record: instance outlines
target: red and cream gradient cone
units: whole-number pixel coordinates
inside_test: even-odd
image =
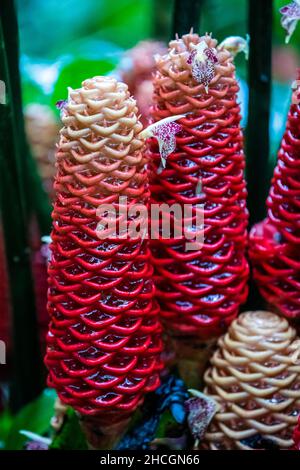
[[[51,255],[49,272],[48,310],[51,318],[47,340],[48,346],[45,361],[49,370],[48,385],[55,388],[62,403],[74,407],[81,416],[82,424],[92,447],[110,448],[122,432],[133,412],[143,400],[145,393],[154,390],[159,384],[161,342],[157,303],[154,299],[153,270],[151,266],[148,241],[141,238],[119,237],[108,229],[103,237],[107,221],[105,214],[99,215],[99,208],[106,204],[113,205],[118,216],[123,203],[129,209],[135,204],[148,204],[149,192],[143,152],[144,141],[139,135],[142,129],[135,100],[130,96],[127,86],[110,77],[97,77],[84,81],[79,90],[69,90],[69,97],[62,110],[62,128],[56,156],[57,172],[55,182],[56,197],[54,205]]]
[[[273,309],[285,316],[292,319],[296,319],[298,324],[300,317],[300,183],[300,91],[299,81],[295,83],[290,110],[288,115],[286,129],[282,140],[267,202],[267,218],[252,228],[250,235],[249,253],[253,266],[253,275],[262,295]]]
[[[176,122],[182,127],[177,134],[173,152],[161,162],[156,141],[150,140],[148,155],[151,179],[150,184],[153,203],[179,204],[183,209],[186,204],[193,204],[193,218],[184,222],[192,226],[196,218],[197,205],[204,207],[204,244],[199,250],[187,251],[185,238],[152,240],[152,257],[155,268],[155,281],[157,289],[157,297],[161,306],[161,314],[168,332],[172,333],[172,342],[181,337],[177,350],[180,356],[193,360],[198,356],[199,364],[207,359],[209,352],[208,345],[212,346],[217,338],[228,326],[238,313],[240,305],[247,299],[248,266],[245,255],[248,214],[246,207],[246,186],[244,178],[245,159],[243,149],[243,137],[240,125],[240,108],[237,102],[238,85],[236,80],[232,54],[222,46],[217,47],[217,41],[209,35],[200,37],[196,34],[188,34],[170,42],[168,54],[156,57],[157,72],[154,77],[154,96],[153,117],[154,121],[176,115],[185,115]],[[191,368],[189,364],[184,369]]]

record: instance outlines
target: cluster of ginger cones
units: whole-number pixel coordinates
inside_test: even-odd
[[[140,76],[153,91],[151,114],[152,126],[144,131],[137,104],[130,91],[136,92],[132,83],[127,86],[112,76],[87,79],[78,90],[71,90],[61,113],[63,123],[57,148],[51,255],[48,271],[49,277],[48,306],[50,321],[45,362],[49,370],[48,384],[55,388],[62,403],[73,407],[77,412],[92,448],[112,448],[125,431],[132,414],[142,402],[146,393],[158,388],[160,373],[175,363],[189,386],[204,386],[205,394],[217,402],[216,412],[199,446],[205,449],[251,449],[253,442],[271,442],[279,448],[291,448],[299,433],[295,429],[300,411],[300,378],[299,343],[296,320],[299,316],[300,282],[298,251],[300,215],[300,166],[299,104],[292,104],[268,200],[268,217],[262,226],[253,228],[250,239],[250,257],[254,266],[254,276],[272,312],[249,312],[238,314],[247,297],[249,271],[247,251],[248,214],[246,205],[245,158],[232,50],[210,37],[191,33],[170,42],[168,50],[157,44],[151,48],[153,79],[143,70]],[[150,204],[163,204],[162,217],[156,225],[156,237],[123,236],[137,220],[136,207],[149,208]],[[168,208],[175,204],[183,211],[183,225],[189,229],[176,237],[177,218],[171,215],[173,231],[169,237],[163,237],[162,222],[168,215]],[[188,234],[192,233],[198,244],[196,249],[187,249]],[[111,229],[112,211],[116,214],[117,225]],[[124,232],[120,238],[115,231],[121,226]],[[139,59],[142,49],[135,51],[134,60]],[[142,227],[145,221],[142,216],[137,223]],[[123,78],[133,76],[122,70]],[[162,355],[164,337],[167,351]],[[187,215],[184,211],[187,204],[191,209]],[[126,219],[124,209],[131,215]]]

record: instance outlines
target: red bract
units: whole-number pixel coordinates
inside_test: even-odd
[[[240,305],[246,300],[247,292],[248,265],[245,257],[247,215],[246,202],[246,187],[243,173],[245,164],[243,149],[243,138],[240,126],[240,109],[237,103],[238,86],[235,78],[232,57],[228,51],[216,49],[216,41],[209,36],[200,37],[194,33],[170,42],[169,54],[157,58],[157,70],[154,80],[154,99],[153,116],[155,121],[171,116],[186,114],[177,121],[182,127],[182,131],[176,135],[176,149],[167,159],[166,167],[160,172],[160,157],[157,142],[151,138],[148,154],[151,182],[152,203],[178,203],[183,209],[185,204],[204,205],[204,246],[198,251],[186,251],[186,238],[152,240],[152,250],[158,298],[162,309],[162,316],[169,332],[197,335],[202,338],[215,337],[223,331],[237,314]],[[216,50],[218,63],[214,64],[214,73],[206,93],[204,84],[197,83],[193,77],[191,66],[187,62],[192,52],[201,41],[205,41],[207,48]],[[185,220],[191,226],[195,221],[195,211],[191,221]]]
[[[300,254],[299,250],[300,238],[300,126],[300,107],[298,103],[299,88],[296,88],[293,95],[292,104],[288,116],[286,130],[282,140],[267,202],[268,212],[267,218],[261,223],[253,227],[250,236],[250,256],[254,266],[253,274],[263,296],[278,311],[289,318],[300,318]]]
[[[62,110],[63,127],[56,157],[57,171],[55,186],[57,196],[53,209],[52,254],[49,264],[49,280],[48,309],[51,319],[49,328],[47,353],[45,361],[49,370],[48,384],[56,389],[61,400],[82,414],[103,417],[109,424],[130,414],[142,401],[145,393],[156,388],[159,382],[161,339],[157,305],[153,298],[154,290],[152,281],[153,271],[149,261],[150,256],[148,242],[139,238],[119,237],[114,233],[102,240],[100,227],[106,217],[97,216],[99,207],[103,204],[113,204],[118,215],[120,207],[120,196],[127,197],[128,206],[138,203],[147,204],[149,195],[142,139],[138,137],[143,127],[137,117],[136,103],[129,94],[127,86],[109,77],[96,77],[85,81],[79,90],[70,90],[69,100]]]
[[[299,417],[298,423],[295,429],[293,434],[293,438],[295,445],[295,450],[300,450],[300,419]]]

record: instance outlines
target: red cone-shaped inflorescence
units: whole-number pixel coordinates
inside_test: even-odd
[[[176,137],[176,149],[168,156],[165,168],[161,166],[157,143],[151,139],[148,155],[150,164],[152,203],[178,203],[183,209],[186,204],[194,205],[193,220],[185,220],[188,226],[193,226],[196,231],[200,228],[195,226],[195,204],[204,205],[204,244],[200,250],[187,250],[186,237],[152,240],[152,251],[156,272],[155,276],[158,296],[162,310],[162,315],[169,329],[176,334],[189,334],[204,338],[211,338],[220,334],[236,316],[240,305],[246,300],[247,292],[248,265],[245,257],[246,231],[248,216],[246,205],[246,187],[244,177],[245,160],[243,150],[243,138],[240,126],[240,110],[237,100],[238,86],[231,54],[223,48],[217,48],[217,42],[208,35],[200,37],[196,34],[189,34],[170,42],[168,54],[156,58],[157,70],[154,80],[154,99],[153,116],[155,121],[171,116],[185,114],[177,122],[183,127]]]
[[[277,164],[275,168],[270,191],[267,201],[268,210],[266,219],[252,228],[250,235],[250,257],[253,264],[253,274],[263,296],[277,311],[289,318],[300,318],[300,182],[300,90],[297,86],[293,94],[291,107],[288,116],[286,129],[280,147]]]
[[[126,236],[122,238],[107,225],[110,208],[99,214],[99,209],[105,204],[112,204],[118,218],[121,204],[127,209],[136,204],[148,204],[149,193],[143,148],[144,142],[139,136],[142,126],[137,117],[138,112],[135,101],[130,95],[126,86],[109,77],[96,77],[83,82],[81,89],[69,91],[69,98],[62,111],[63,126],[56,156],[57,173],[55,182],[56,198],[53,211],[52,254],[49,263],[49,279],[48,308],[51,319],[47,341],[48,345],[45,361],[49,370],[48,384],[56,389],[62,402],[71,405],[81,414],[107,418],[108,422],[123,418],[134,410],[141,402],[146,392],[155,389],[159,382],[161,339],[157,305],[154,299],[153,270],[149,261],[150,256],[148,242],[142,238]]]

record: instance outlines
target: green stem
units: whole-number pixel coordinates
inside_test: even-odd
[[[200,24],[200,16],[203,0],[175,0],[174,4],[173,25],[173,39],[177,33],[180,37],[181,36],[188,33],[193,27],[195,32],[198,32]]]
[[[272,0],[249,0],[249,25],[250,43],[249,66],[249,107],[247,133],[247,161],[248,199],[248,205],[250,213],[250,223],[251,225],[265,217],[265,200],[267,195],[268,185],[269,133],[270,102],[271,96],[271,63],[272,41]]]
[[[1,7],[0,38],[0,60],[1,80],[5,81],[7,100],[6,105],[0,105],[0,203],[10,284],[12,308],[13,335],[13,366],[11,392],[12,408],[16,410],[39,394],[42,388],[42,363],[39,350],[38,333],[30,259],[30,253],[27,235],[28,217],[30,212],[27,183],[28,163],[29,154],[26,146],[22,115],[18,52],[18,31],[14,3],[10,0],[2,0]]]
[[[32,157],[26,140],[24,128],[24,123],[22,111],[22,104],[21,89],[19,69],[19,52],[18,54],[19,44],[18,27],[16,17],[15,9],[13,5],[7,6],[11,1],[3,0],[2,16],[3,20],[2,24],[4,37],[5,37],[7,53],[7,63],[10,73],[10,80],[14,95],[14,106],[18,113],[18,120],[14,123],[20,140],[19,144],[22,148],[22,152],[24,156],[21,160],[20,165],[21,174],[24,180],[24,186],[26,187],[27,201],[26,212],[28,219],[34,212],[37,217],[40,229],[42,235],[48,235],[51,229],[51,208],[48,196],[42,186],[35,160]]]
[[[173,0],[153,0],[152,25],[152,37],[156,39],[161,41],[168,42],[171,32],[171,26],[170,22],[169,13],[172,8],[173,4]]]

